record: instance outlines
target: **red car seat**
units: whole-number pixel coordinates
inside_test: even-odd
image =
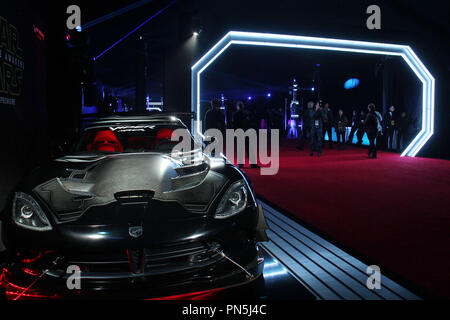
[[[153,148],[155,148],[161,142],[166,140],[170,141],[174,130],[170,128],[163,128],[158,130],[156,137],[153,143]]]
[[[87,146],[87,150],[90,151],[94,150],[97,151],[123,152],[123,146],[117,138],[113,131],[109,130],[102,130],[97,132],[95,137],[89,145]]]

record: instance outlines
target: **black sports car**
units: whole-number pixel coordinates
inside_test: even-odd
[[[94,120],[82,133],[69,154],[54,160],[46,166],[34,170],[15,190],[3,215],[3,241],[8,249],[8,266],[1,277],[20,282],[17,287],[25,287],[38,278],[33,288],[66,294],[87,293],[97,290],[149,287],[155,296],[233,286],[257,279],[262,274],[263,260],[256,242],[267,240],[265,232],[266,225],[262,209],[257,205],[250,183],[245,174],[223,157],[213,157],[203,154],[200,147],[173,157],[172,148],[179,142],[170,140],[175,129],[188,130],[181,120],[172,116],[160,114],[145,116],[115,116]],[[79,269],[81,289],[69,290],[68,284],[76,273]],[[189,134],[193,147],[195,140]]]

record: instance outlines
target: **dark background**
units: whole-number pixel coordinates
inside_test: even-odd
[[[226,1],[180,0],[93,63],[92,58],[98,55],[132,29],[170,3],[169,1],[148,1],[145,5],[85,30],[72,38],[77,47],[71,49],[66,40],[66,7],[71,4],[80,5],[83,24],[127,6],[135,1],[35,1],[15,0],[3,5],[0,14],[19,29],[21,43],[24,49],[25,70],[23,92],[15,107],[1,105],[0,129],[3,142],[0,171],[2,177],[0,207],[8,191],[27,170],[48,160],[54,144],[75,133],[81,109],[81,89],[86,90],[84,105],[95,105],[105,87],[131,105],[136,104],[136,87],[140,98],[148,94],[152,102],[164,98],[166,110],[190,112],[190,67],[215,43],[230,30],[262,32],[396,43],[410,45],[436,79],[436,99],[435,134],[418,155],[426,157],[450,158],[448,144],[449,124],[448,102],[450,64],[448,59],[449,43],[448,5],[441,1],[252,1]],[[249,95],[263,95],[269,90],[274,93],[273,101],[277,104],[287,95],[287,87],[293,76],[309,87],[315,65],[320,62],[321,78],[321,95],[335,106],[350,109],[364,106],[371,100],[384,107],[393,103],[403,109],[417,104],[417,83],[404,63],[380,60],[381,56],[323,53],[300,50],[233,47],[204,73],[206,84],[202,99],[209,99],[222,92],[234,100]],[[366,26],[366,9],[371,3],[381,6],[382,30],[368,30]],[[361,85],[351,92],[343,90],[343,82],[350,77],[360,78]],[[375,69],[381,63],[380,73],[389,73],[389,90],[383,92],[382,76],[376,74]],[[45,40],[38,40],[33,30],[34,24],[45,33]],[[192,40],[192,29],[200,25],[203,29],[199,37]]]

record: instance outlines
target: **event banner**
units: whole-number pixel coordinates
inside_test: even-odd
[[[25,66],[23,54],[23,45],[20,33],[17,27],[11,23],[4,17],[0,15],[0,105],[7,105],[14,106],[17,104],[17,100],[23,93],[23,83]]]

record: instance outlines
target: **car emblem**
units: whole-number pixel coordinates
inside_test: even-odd
[[[129,227],[129,235],[134,238],[137,238],[143,235],[143,227],[141,226],[131,226],[133,227]]]

